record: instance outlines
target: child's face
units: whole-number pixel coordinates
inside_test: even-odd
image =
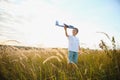
[[[73,29],[72,32],[73,35],[75,36],[77,33],[76,29]]]

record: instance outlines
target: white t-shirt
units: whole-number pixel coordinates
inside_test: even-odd
[[[68,35],[70,36],[68,36],[69,44],[68,50],[71,51],[78,52],[79,50],[79,39],[75,36]]]

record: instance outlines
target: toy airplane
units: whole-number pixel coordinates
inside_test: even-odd
[[[76,28],[74,26],[65,24],[64,25],[60,25],[57,20],[55,25],[61,27],[67,26],[68,28],[72,29]]]

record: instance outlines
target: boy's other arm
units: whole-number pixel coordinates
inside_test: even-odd
[[[67,28],[67,26],[64,26],[65,33],[66,37],[68,37]]]
[[[81,50],[79,45],[79,54],[81,54]]]
[[[79,45],[79,49],[80,51],[80,47]]]

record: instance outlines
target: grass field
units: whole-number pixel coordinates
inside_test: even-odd
[[[120,80],[120,50],[98,50],[82,49],[82,54],[79,55],[79,59],[77,64],[73,64],[72,68],[68,68],[67,57],[67,49],[55,48],[48,49],[42,48],[39,49],[35,48],[21,48],[13,46],[2,46],[1,44],[0,49],[0,80]]]

